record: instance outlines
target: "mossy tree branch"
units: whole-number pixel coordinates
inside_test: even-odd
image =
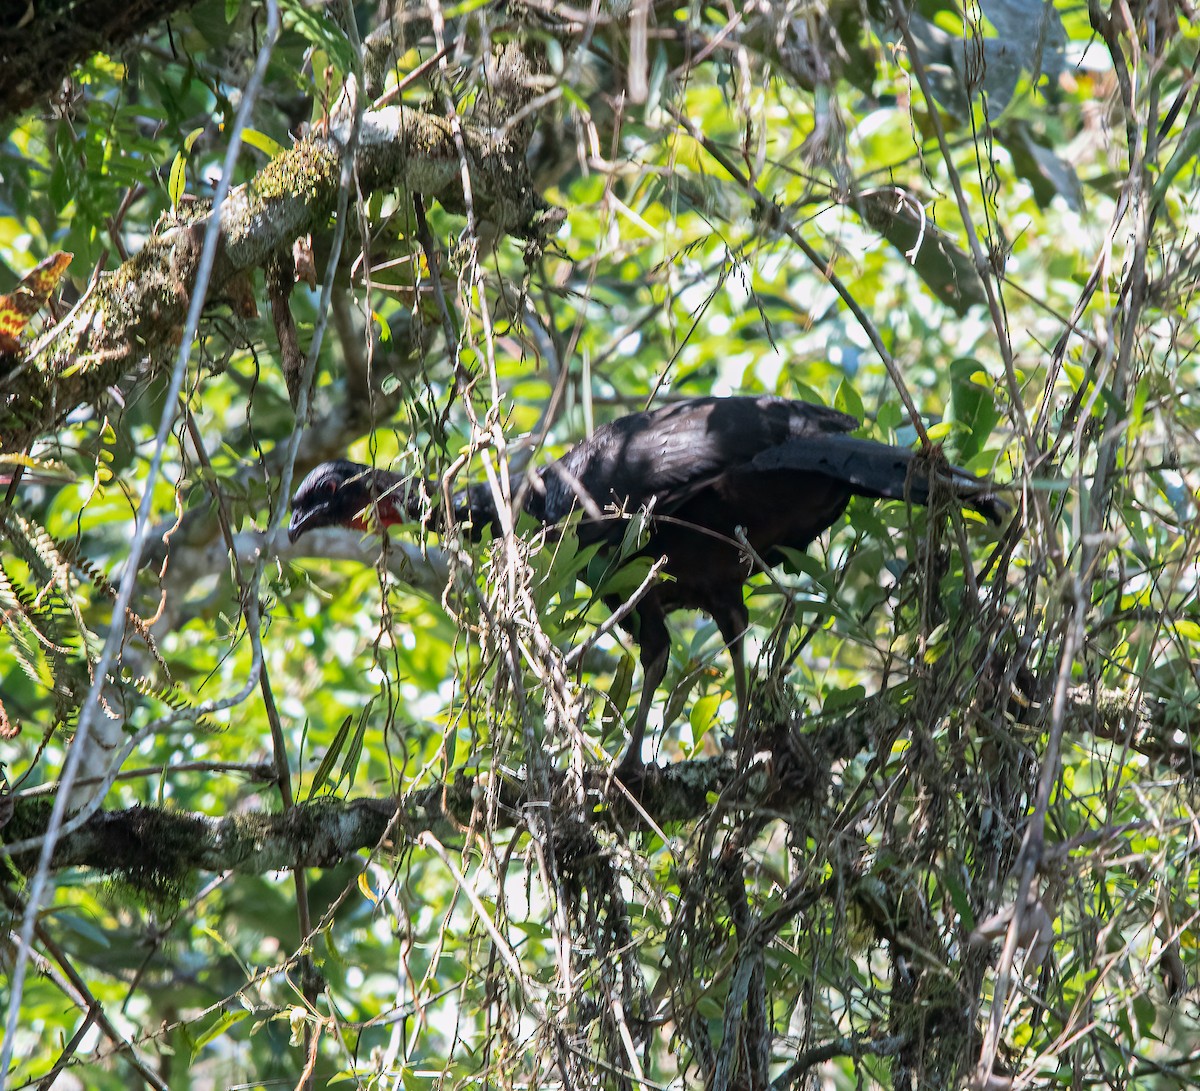
[[[518,826],[528,800],[524,784],[514,776],[495,775],[486,782],[471,776],[416,792],[399,802],[392,798],[322,799],[301,804],[282,814],[251,812],[223,818],[143,806],[117,811],[99,812],[78,830],[58,839],[53,868],[86,867],[121,874],[135,883],[157,885],[195,870],[230,870],[254,874],[293,868],[330,866],[359,851],[377,846],[386,836],[397,846],[427,831],[442,839],[453,838],[470,824],[475,807],[485,805],[488,792],[497,794],[497,825]],[[648,770],[639,805],[656,825],[693,820],[710,810],[709,793],[721,791],[734,777],[729,762],[710,758]],[[50,798],[20,799],[3,833],[9,842],[40,836],[50,813]],[[626,826],[646,827],[645,818],[618,787],[609,787],[606,813]],[[741,806],[762,798],[769,778],[761,774],[740,780]],[[31,869],[37,861],[34,853],[12,857],[18,870]],[[589,787],[599,801],[608,777],[598,771]]]
[[[209,212],[163,224],[140,252],[112,273],[102,275],[81,302],[44,341],[36,356],[0,369],[0,452],[19,452],[39,435],[55,428],[73,408],[90,402],[131,373],[152,377],[174,354],[189,304]],[[210,286],[210,300],[227,300],[244,313],[253,313],[253,292],[246,278],[277,252],[289,250],[295,238],[325,226],[336,205],[343,148],[350,135],[347,124],[302,141],[273,160],[251,181],[234,189],[220,209],[220,242]],[[449,120],[419,111],[390,107],[366,113],[355,154],[357,177],[364,192],[404,190],[434,198],[451,210],[463,209],[462,154]],[[547,208],[531,186],[523,148],[505,131],[463,123],[461,129],[475,216],[496,232],[541,242],[561,221],[561,213]]]
[[[96,813],[82,828],[58,840],[53,868],[85,867],[118,873],[153,886],[198,870],[258,873],[295,867],[327,867],[385,839],[400,845],[427,831],[444,840],[471,826],[476,807],[487,806],[496,827],[518,827],[530,801],[524,783],[515,775],[496,774],[488,778],[465,777],[418,791],[398,802],[393,798],[323,799],[298,805],[283,815],[254,812],[221,818],[149,807]],[[592,801],[591,820],[635,830],[696,821],[713,812],[715,795],[723,811],[763,809],[778,816],[808,811],[824,796],[832,765],[872,747],[878,738],[894,731],[902,714],[883,693],[828,719],[820,729],[803,734],[785,727],[762,739],[763,749],[739,775],[729,759],[702,759],[648,767],[636,803],[600,769],[593,772],[584,788]],[[1168,765],[1200,764],[1200,756],[1177,740],[1182,730],[1169,706],[1079,686],[1071,691],[1068,715],[1074,730],[1117,741]],[[41,836],[51,805],[45,796],[18,799],[2,834],[8,843]],[[34,866],[33,853],[12,858],[19,871]],[[566,784],[562,776],[551,792],[556,799]]]

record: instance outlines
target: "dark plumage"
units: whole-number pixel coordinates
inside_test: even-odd
[[[749,620],[742,589],[752,567],[736,537],[739,527],[754,550],[770,565],[781,560],[778,546],[803,550],[841,515],[852,495],[928,502],[929,482],[912,451],[846,435],[859,425],[854,418],[819,405],[767,396],[692,399],[618,418],[537,472],[524,509],[547,525],[558,523],[577,510],[583,514],[577,531],[582,542],[620,543],[627,526],[624,516],[652,504],[654,518],[642,555],[666,558],[665,571],[673,578],[654,587],[642,598],[625,626],[639,643],[644,682],[630,745],[619,772],[635,772],[641,763],[641,743],[654,694],[666,670],[670,645],[665,616],[675,609],[696,608],[710,613],[731,650],[739,718],[745,715],[746,687],[741,642]],[[372,503],[383,525],[407,521],[419,514],[419,502],[403,477],[342,460],[319,465],[304,479],[293,498],[289,538],[326,524],[363,528]],[[948,466],[945,479],[962,503],[998,523],[1007,506],[993,495],[989,482]],[[494,501],[486,485],[474,485],[453,497],[454,517],[477,534],[496,519]]]

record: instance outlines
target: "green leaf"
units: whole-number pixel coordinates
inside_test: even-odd
[[[663,726],[664,730],[672,725],[682,713],[690,696],[700,679],[702,673],[692,668],[695,663],[689,663],[689,668],[679,683],[675,685],[668,696],[667,701],[663,714]]]
[[[61,926],[69,929],[79,935],[84,937],[101,948],[106,948],[110,946],[111,938],[107,932],[87,919],[75,913],[63,911],[56,914],[56,922]]]
[[[943,876],[943,880],[950,895],[951,900],[962,921],[963,927],[968,932],[975,928],[975,917],[966,892],[961,884],[953,874],[946,872]]]
[[[284,153],[286,149],[272,138],[257,130],[248,128],[243,130],[242,135],[243,142],[267,155],[272,159]]]
[[[314,776],[308,795],[308,799],[313,799],[317,793],[327,781],[348,736],[353,717],[348,714],[342,722],[329,747],[322,759]]]
[[[360,764],[371,705],[369,704],[359,715],[357,728],[340,768],[338,781],[339,785],[344,782],[347,791],[353,788],[355,777]]]
[[[960,358],[950,364],[950,379],[951,383],[949,419],[958,424],[958,459],[967,463],[982,450],[1000,418],[988,377],[979,363],[972,358]]]
[[[635,660],[631,655],[625,654],[621,656],[608,691],[608,700],[601,720],[602,728],[607,735],[612,728],[621,722],[627,708],[632,688],[632,682],[635,669]]]
[[[696,1007],[698,1013],[704,1018],[711,1021],[722,1021],[725,1014],[724,1004],[715,997],[704,995],[698,1001]]]
[[[834,688],[826,691],[823,704],[823,711],[828,713],[852,706],[862,701],[866,695],[866,689],[858,683],[845,688]]]
[[[611,558],[607,559],[609,563],[605,566],[610,570],[596,591],[603,596],[612,596],[623,600],[633,594],[645,580],[653,561],[648,557],[638,557],[618,565],[615,570],[611,570]],[[590,569],[587,576],[593,576]],[[587,582],[591,584],[590,577]]]
[[[168,188],[168,194],[173,208],[177,208],[185,191],[187,158],[181,150],[174,158],[169,175]]]
[[[228,1029],[247,1018],[250,1013],[244,1009],[238,1009],[220,1013],[216,1020],[204,1031],[199,1036],[195,1037],[191,1045],[191,1055],[194,1060],[203,1047],[225,1033]]]
[[[307,7],[296,0],[288,0],[285,6],[285,24],[300,34],[314,45],[325,48],[333,59],[333,63],[345,74],[354,71],[354,54],[346,35],[336,23],[317,9]]]
[[[861,398],[856,389],[847,380],[843,380],[839,385],[834,398],[834,407],[839,410],[852,416],[861,423],[866,415]]]
[[[863,216],[865,224],[891,243],[940,301],[962,317],[972,305],[986,303],[986,295],[971,257],[948,234],[937,227],[923,208],[908,199],[902,199],[891,186],[858,196],[853,205]]]
[[[700,698],[694,703],[689,716],[689,721],[692,731],[694,740],[698,743],[709,731],[715,722],[724,694],[717,693],[707,695]]]
[[[1200,126],[1192,122],[1184,131],[1184,135],[1177,145],[1166,166],[1152,188],[1150,206],[1154,208],[1162,203],[1168,190],[1184,167],[1194,159],[1200,149]]]
[[[1133,1006],[1141,1039],[1153,1037],[1158,1011],[1151,997],[1144,992],[1139,992],[1133,996]]]

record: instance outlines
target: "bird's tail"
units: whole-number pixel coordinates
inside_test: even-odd
[[[882,444],[876,441],[843,435],[823,435],[812,439],[798,438],[764,451],[754,461],[755,467],[765,470],[776,469],[818,473],[848,484],[856,494],[874,498],[907,500],[924,505],[928,504],[931,490],[930,474],[965,506],[978,512],[993,523],[1001,523],[1010,506],[997,495],[993,483],[947,463],[941,458],[922,457],[921,452]]]

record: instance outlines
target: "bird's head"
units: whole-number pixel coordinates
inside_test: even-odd
[[[378,504],[381,522],[398,521],[399,497],[389,495],[402,486],[402,478],[349,460],[335,460],[320,464],[309,473],[300,484],[292,498],[291,505],[292,513],[288,529],[289,540],[294,543],[303,533],[322,527],[333,526],[367,530],[372,501]]]

